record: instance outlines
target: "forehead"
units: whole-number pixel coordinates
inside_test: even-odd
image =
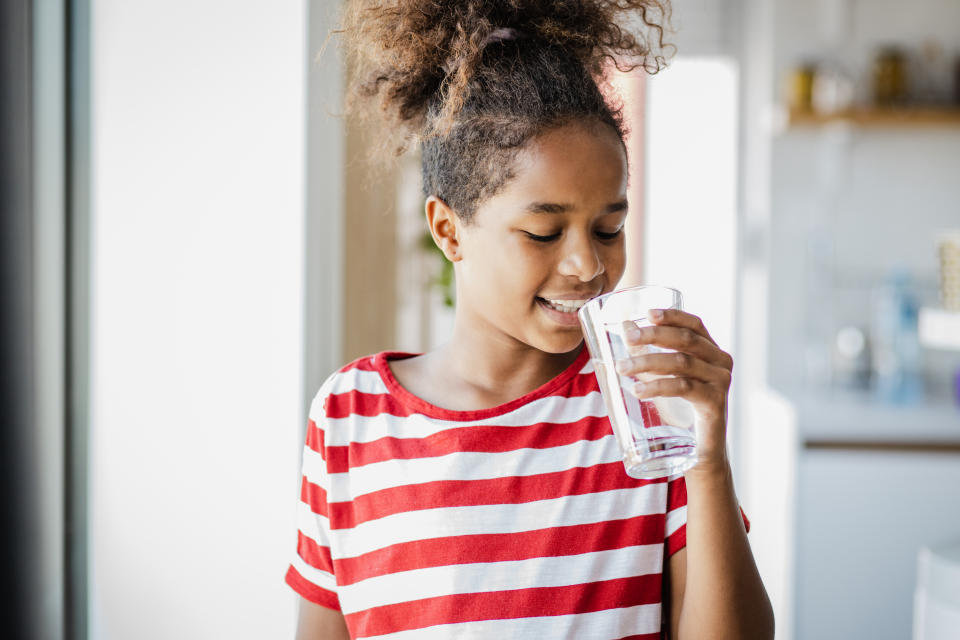
[[[566,202],[580,206],[593,206],[600,202],[604,205],[625,195],[628,175],[626,153],[618,134],[609,126],[604,124],[588,125],[574,124],[553,129],[531,140],[516,157],[514,168],[515,177],[506,185],[500,195],[517,200],[548,200],[552,202]]]

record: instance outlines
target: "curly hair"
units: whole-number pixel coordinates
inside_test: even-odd
[[[342,29],[350,74],[346,111],[368,122],[374,116],[384,127],[383,141],[398,155],[417,142],[422,146],[423,192],[441,198],[465,221],[470,221],[478,205],[501,189],[512,177],[513,158],[531,138],[572,121],[591,120],[612,126],[622,141],[626,134],[619,104],[606,99],[611,64],[622,72],[642,68],[653,75],[666,65],[664,34],[670,21],[670,0],[386,0],[346,0]],[[633,18],[634,30],[625,25]]]

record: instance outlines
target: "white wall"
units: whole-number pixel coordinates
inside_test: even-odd
[[[686,310],[701,316],[712,336],[723,349],[731,351],[733,347],[737,238],[736,204],[737,164],[737,68],[733,60],[718,56],[705,58],[677,58],[668,68],[647,80],[645,229],[643,252],[645,280],[649,283],[670,286],[682,291]]]
[[[302,412],[304,151],[305,7],[302,1],[97,0],[91,3],[92,184],[90,507],[91,639],[291,638],[295,600],[282,578],[294,540],[294,507]]]

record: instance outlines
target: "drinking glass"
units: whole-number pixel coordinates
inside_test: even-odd
[[[623,454],[624,465],[629,476],[641,479],[664,477],[685,471],[696,464],[695,413],[689,400],[677,397],[636,398],[631,391],[635,384],[669,376],[657,374],[620,375],[615,368],[618,360],[641,354],[671,352],[675,350],[649,345],[626,346],[625,331],[632,325],[641,327],[653,324],[647,317],[649,309],[682,309],[682,296],[678,290],[659,286],[645,285],[615,291],[592,299],[579,310],[579,317],[603,398],[607,407],[612,428]]]

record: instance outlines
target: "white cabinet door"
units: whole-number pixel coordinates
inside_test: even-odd
[[[917,552],[923,545],[960,538],[960,455],[953,453],[900,453],[808,449],[801,452],[799,465],[796,554],[796,640],[903,640],[910,639]]]

